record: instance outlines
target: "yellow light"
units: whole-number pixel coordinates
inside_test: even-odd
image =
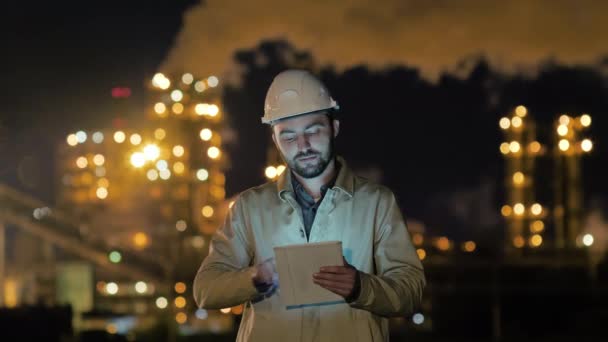
[[[559,142],[559,149],[562,151],[567,151],[569,149],[570,145],[569,141],[565,139],[561,139]]]
[[[208,76],[207,82],[210,87],[216,87],[218,85],[219,81],[219,79],[215,76],[210,76],[209,78]]]
[[[224,314],[226,314],[230,313],[231,309],[232,308],[223,308],[219,310]]]
[[[190,85],[193,81],[193,75],[189,73],[186,73],[182,75],[182,82],[185,84]]]
[[[217,105],[213,104],[209,106],[208,114],[212,117],[215,117],[219,112],[219,107]]]
[[[152,161],[157,159],[160,155],[160,150],[158,146],[154,144],[150,144],[145,146],[143,152],[146,159]]]
[[[230,201],[228,206],[230,207],[228,208],[232,208],[235,203],[235,201]]]
[[[86,132],[82,131],[78,131],[76,134],[77,141],[80,143],[84,143],[86,141],[87,137],[87,136]]]
[[[209,105],[208,104],[200,103],[195,106],[195,110],[196,114],[200,116],[208,113],[208,109]]]
[[[214,213],[214,208],[208,205],[202,208],[202,215],[207,218],[210,218]]]
[[[182,100],[183,98],[183,94],[181,91],[176,89],[172,91],[170,96],[173,101],[178,102]]]
[[[174,287],[176,293],[181,294],[185,292],[187,288],[186,284],[182,282],[177,282]]]
[[[100,187],[106,188],[109,187],[109,182],[107,178],[101,178],[97,181],[97,185]]]
[[[165,170],[168,168],[168,164],[167,161],[163,160],[158,160],[156,164],[156,168],[160,171]]]
[[[511,123],[511,121],[506,117],[504,117],[499,120],[499,126],[504,130],[508,129],[510,127]]]
[[[279,167],[278,165],[276,169],[277,171],[277,175],[281,175],[284,171],[287,168],[283,165],[279,165]]]
[[[125,133],[121,131],[118,131],[114,133],[113,137],[115,141],[115,142],[119,143],[123,143],[125,141],[126,137]]]
[[[588,247],[592,245],[594,243],[594,239],[593,235],[589,234],[585,234],[582,240],[584,245]]]
[[[170,170],[166,169],[164,169],[159,171],[159,177],[164,180],[168,180],[171,176],[171,174]]]
[[[532,233],[539,233],[543,231],[544,229],[544,225],[543,221],[539,220],[536,220],[531,223],[530,228]]]
[[[117,328],[115,324],[108,324],[106,327],[106,332],[110,334],[116,334],[117,332]]]
[[[135,145],[139,145],[142,141],[142,137],[138,134],[132,134],[130,138],[130,140],[131,144]]]
[[[136,292],[142,294],[146,292],[148,287],[146,283],[142,281],[138,281],[135,285],[135,288]]]
[[[514,117],[513,116],[511,123],[514,128],[518,128],[522,126],[523,122],[523,120],[518,116]]]
[[[517,248],[521,248],[525,245],[525,241],[522,236],[518,235],[519,236],[514,237],[513,241],[513,245]]]
[[[203,92],[206,88],[206,86],[204,82],[202,81],[197,81],[194,86],[196,91],[199,92]]]
[[[517,106],[515,111],[517,116],[521,117],[525,117],[527,113],[527,108],[525,106],[521,105]]]
[[[92,137],[93,142],[98,144],[104,141],[104,137],[103,133],[99,132],[95,132]]]
[[[98,187],[96,191],[96,195],[99,199],[103,199],[107,198],[108,194],[108,190],[107,189],[103,187]]]
[[[159,87],[164,90],[168,89],[170,87],[171,83],[171,81],[167,78],[163,78],[159,84]]]
[[[510,144],[506,142],[504,142],[500,145],[500,149],[501,153],[506,155],[507,154],[510,152]]]
[[[153,77],[152,82],[153,85],[159,87],[160,87],[160,85],[165,78],[164,74],[160,73],[156,73]]]
[[[558,135],[563,136],[565,136],[568,132],[568,127],[565,125],[560,125],[557,127],[557,131]]]
[[[219,157],[220,155],[220,150],[216,147],[213,146],[208,149],[207,153],[210,158],[215,159]]]
[[[418,256],[420,260],[424,260],[426,256],[426,253],[424,249],[420,248],[416,250]]]
[[[559,119],[559,123],[562,125],[566,125],[567,126],[570,122],[570,117],[567,115],[561,115]]]
[[[145,164],[146,158],[144,154],[145,153],[137,152],[136,152],[131,155],[130,160],[131,163],[134,167],[139,168],[143,166]]]
[[[174,146],[172,151],[175,157],[180,157],[184,155],[184,149],[181,145],[178,145]]]
[[[523,173],[518,171],[519,172],[515,172],[512,177],[514,184],[519,185],[523,184],[525,180],[525,177]]]
[[[168,303],[167,299],[164,297],[158,297],[155,302],[156,306],[161,309],[165,309],[167,307]]]
[[[181,308],[185,307],[186,303],[186,299],[182,296],[179,296],[175,298],[174,303],[177,308]]]
[[[184,312],[180,312],[176,314],[176,321],[178,324],[182,324],[186,323],[187,319],[187,315]]]
[[[505,217],[506,217],[510,216],[512,212],[512,208],[508,205],[503,205],[501,209],[501,214]]]
[[[183,220],[178,220],[176,223],[176,229],[181,232],[185,231],[187,227],[187,223]]]
[[[165,138],[166,137],[166,133],[164,129],[160,128],[158,128],[154,131],[154,135],[157,140],[161,140]]]
[[[147,177],[150,181],[154,181],[157,180],[159,175],[158,174],[157,170],[153,169],[151,169],[147,171]]]
[[[172,105],[172,111],[176,114],[178,115],[183,113],[184,107],[181,103],[177,102]]]
[[[463,249],[467,252],[472,252],[476,249],[476,245],[474,241],[468,241],[464,243]]]
[[[118,291],[118,286],[117,284],[113,282],[109,282],[108,284],[107,282],[105,289],[108,294],[113,295],[117,293]]]
[[[534,234],[534,235],[530,237],[530,245],[533,247],[537,247],[541,245],[543,241],[542,236],[541,236],[538,234]]]
[[[82,169],[87,167],[88,163],[88,162],[86,157],[79,157],[78,159],[77,157],[76,164],[77,166]]]
[[[105,160],[104,156],[100,154],[96,154],[93,159],[94,164],[98,166],[102,166],[104,164]]]
[[[209,174],[207,170],[205,169],[199,169],[196,174],[198,180],[199,179],[200,181],[204,181],[208,179]]]
[[[530,152],[535,153],[536,153],[540,152],[541,148],[541,144],[537,141],[533,141],[535,142],[530,143],[529,148]]]
[[[520,151],[520,144],[516,141],[512,141],[509,146],[509,148],[512,153],[516,153]]]
[[[415,233],[412,237],[413,244],[417,246],[422,245],[424,239],[423,235],[419,233]]]
[[[133,237],[133,242],[135,246],[139,248],[143,248],[147,246],[149,243],[149,239],[147,235],[145,233],[141,232],[137,232]]]
[[[531,206],[531,210],[530,208],[532,214],[537,216],[541,214],[542,212],[542,205],[538,204],[540,203],[536,203]]]
[[[584,127],[588,127],[590,126],[592,121],[590,116],[587,114],[585,114],[581,116],[580,121],[582,126]]]
[[[154,105],[154,110],[157,114],[161,115],[161,114],[165,113],[166,109],[166,105],[164,103],[160,102],[159,102]]]
[[[200,138],[205,141],[209,141],[212,137],[212,132],[210,129],[206,128],[205,128],[200,131]]]
[[[18,284],[15,279],[7,278],[4,283],[4,292],[0,294],[0,295],[4,296],[4,305],[9,308],[13,308],[17,306],[19,302],[20,293]]]
[[[440,237],[437,241],[437,248],[443,251],[447,251],[450,247],[450,242],[448,238],[446,237]]]
[[[589,152],[592,150],[593,146],[593,144],[591,140],[589,139],[584,139],[581,143],[581,149],[585,152]]]
[[[78,140],[75,134],[69,134],[66,139],[69,146],[74,146],[78,144]]]
[[[231,309],[231,312],[236,315],[238,315],[242,314],[243,310],[243,304],[236,306]]]
[[[185,168],[184,164],[181,162],[177,162],[173,165],[173,169],[175,173],[180,174],[184,172]]]
[[[524,214],[525,208],[523,204],[521,203],[517,203],[513,206],[513,210],[515,214],[516,215],[520,216]]]
[[[265,170],[265,176],[270,179],[272,179],[276,177],[277,175],[277,171],[275,167],[273,166],[268,166]]]

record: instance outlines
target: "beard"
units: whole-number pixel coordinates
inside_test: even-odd
[[[283,159],[292,171],[296,173],[302,177],[307,179],[314,178],[322,174],[330,163],[334,156],[333,139],[332,139],[325,154],[312,149],[296,154],[292,159],[288,159],[281,153]],[[309,161],[301,161],[301,159],[309,157],[317,157]]]

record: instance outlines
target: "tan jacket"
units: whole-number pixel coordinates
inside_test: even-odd
[[[273,246],[306,243],[301,214],[292,189],[290,172],[284,172],[278,180],[245,191],[239,195],[223,226],[212,238],[209,255],[205,258],[194,280],[194,297],[200,308],[218,309],[246,303],[236,341],[318,341],[322,342],[371,341],[389,341],[388,317],[410,314],[419,307],[425,282],[423,270],[394,196],[390,190],[354,175],[342,158],[338,158],[342,165],[334,187],[328,190],[318,209],[310,234],[310,242],[341,240],[346,260],[360,271],[361,289],[359,298],[350,303],[299,308],[286,310],[277,293],[261,301],[251,302],[258,294],[251,280],[252,266],[274,256]]]

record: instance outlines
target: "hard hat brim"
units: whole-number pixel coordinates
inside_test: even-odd
[[[327,111],[328,112],[336,112],[341,108],[337,104],[334,106],[313,111],[307,112],[298,113],[286,115],[282,117],[273,119],[267,119],[265,116],[260,119],[263,124],[267,124],[271,125],[277,122],[304,115],[315,114]]]

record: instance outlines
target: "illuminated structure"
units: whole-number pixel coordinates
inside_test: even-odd
[[[591,118],[587,113],[577,117],[573,117],[563,114],[554,122],[554,137],[555,141],[554,156],[556,174],[554,178],[555,182],[555,206],[554,211],[556,248],[572,248],[583,245],[588,246],[590,238],[581,236],[582,226],[582,217],[583,205],[581,177],[581,156],[592,151],[593,145],[591,140],[583,136],[583,132],[591,126]]]
[[[505,247],[509,250],[513,247],[522,248],[526,245],[533,248],[541,246],[543,242],[543,234],[545,230],[545,224],[544,220],[547,215],[547,210],[541,204],[536,202],[535,185],[535,169],[536,159],[545,153],[546,148],[536,140],[536,126],[526,107],[518,106],[510,116],[501,118],[498,124],[504,133],[505,140],[500,146],[500,151],[506,159],[505,176],[504,182],[507,190],[506,195],[506,203],[502,206],[501,211],[507,222],[507,242]]]
[[[536,202],[535,167],[537,158],[546,154],[548,149],[536,141],[535,124],[524,106],[518,106],[512,116],[500,118],[499,125],[505,135],[506,141],[500,145],[500,151],[506,157],[505,178],[507,203],[501,207],[501,213],[507,219],[508,234],[507,247],[521,248],[525,246],[538,247],[543,245],[546,219],[551,218],[554,225],[554,236],[552,236],[555,247],[559,249],[587,246],[581,233],[582,200],[581,169],[580,163],[581,155],[590,152],[593,147],[592,141],[582,136],[582,132],[591,125],[591,117],[585,114],[575,118],[563,114],[554,123],[554,137],[552,155],[554,159],[553,212],[549,217],[548,208]]]
[[[206,253],[207,240],[221,224],[228,207],[225,197],[225,171],[229,164],[228,156],[222,148],[222,134],[225,128],[224,115],[220,108],[219,80],[215,75],[200,80],[187,73],[171,79],[159,73],[151,79],[146,108],[146,120],[135,129],[128,127],[109,130],[72,132],[59,148],[57,170],[60,181],[57,201],[58,207],[69,211],[80,223],[81,234],[88,239],[103,239],[113,248],[107,252],[111,263],[124,263],[124,251],[133,251],[149,260],[166,265],[166,281],[163,286],[141,279],[118,278],[112,273],[97,273],[96,292],[98,297],[112,303],[112,309],[127,312],[144,312],[153,309],[173,308],[176,312],[175,321],[181,325],[194,316],[187,314],[194,309],[194,304],[181,286],[196,270]],[[130,301],[116,301],[126,296],[130,297]],[[133,298],[145,300],[145,306],[140,300],[133,303]]]

